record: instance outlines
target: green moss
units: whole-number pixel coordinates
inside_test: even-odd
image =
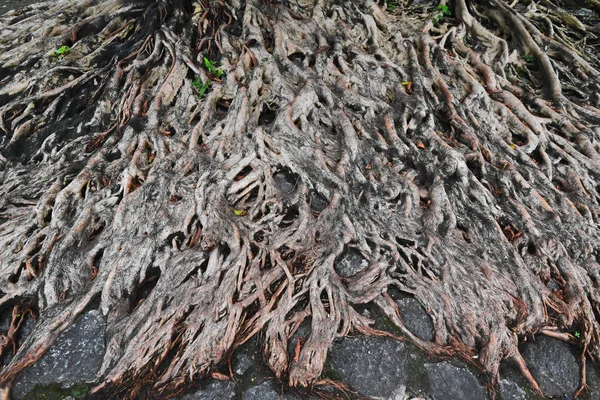
[[[395,325],[393,321],[388,317],[384,315],[377,317],[373,326],[374,328],[380,330],[388,332],[393,334],[397,336],[402,336],[402,332],[399,327]]]
[[[332,365],[328,358],[325,362],[323,369],[322,376],[324,378],[328,378],[334,381],[338,381],[342,382],[343,381],[342,377]]]
[[[60,400],[65,398],[71,396],[77,399],[82,399],[89,393],[89,386],[85,384],[78,384],[68,388],[63,388],[58,385],[36,385],[32,391],[28,394],[27,399],[32,400]]]
[[[425,357],[422,351],[420,351],[417,347],[410,343],[406,343],[407,357],[407,361],[406,365],[408,378],[407,389],[410,393],[417,394],[429,393],[429,387],[425,365]]]

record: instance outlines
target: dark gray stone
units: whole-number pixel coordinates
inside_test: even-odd
[[[207,388],[185,396],[180,399],[182,400],[232,400],[235,396],[235,384],[231,382],[212,381]]]
[[[350,248],[342,255],[336,262],[334,267],[336,271],[340,276],[345,277],[350,277],[355,275],[364,270],[368,267],[368,261],[362,256],[360,252],[355,249]]]
[[[589,358],[586,367],[586,377],[588,388],[590,395],[589,399],[596,400],[600,400],[600,370]]]
[[[16,10],[31,4],[39,3],[41,1],[39,0],[0,0],[0,14],[2,14],[11,10]]]
[[[242,400],[297,400],[297,397],[287,394],[280,394],[276,384],[272,381],[266,381],[258,385],[252,387],[245,391],[242,397]]]
[[[434,339],[433,334],[433,324],[431,319],[419,301],[413,298],[404,298],[397,301],[405,326],[414,334],[420,338],[427,341],[431,341]]]
[[[468,369],[457,367],[447,362],[432,364],[426,364],[425,366],[432,396],[437,400],[480,400],[488,398],[486,390],[479,382],[475,376]]]
[[[507,380],[500,380],[500,395],[502,400],[527,400],[527,396],[525,391],[521,388],[514,382]]]
[[[236,350],[232,358],[232,367],[233,371],[236,375],[241,376],[251,368],[256,369],[257,365],[261,363],[262,357],[256,336]]]
[[[96,310],[92,310],[80,317],[68,330],[61,334],[54,344],[40,360],[21,374],[18,378],[12,392],[15,400],[26,399],[27,395],[35,386],[58,385],[65,388],[78,384],[94,381],[101,366],[105,350],[105,343],[104,339],[106,323],[100,312]]]
[[[12,318],[12,310],[8,310],[1,314],[0,315],[0,332],[6,334],[9,330]]]
[[[312,211],[313,210],[319,212],[323,211],[329,204],[329,202],[326,198],[319,194],[315,192],[313,192],[310,197],[311,197],[310,203]]]
[[[25,318],[25,319],[21,326],[18,334],[19,338],[19,345],[20,345],[30,336],[34,329],[36,324],[35,319],[28,314]]]
[[[283,192],[288,193],[292,193],[295,189],[297,185],[297,181],[293,177],[288,175],[283,172],[277,172],[273,177],[276,184],[280,187]]]
[[[556,339],[543,336],[538,336],[537,340],[527,343],[523,347],[522,354],[533,376],[540,386],[544,394],[552,396],[562,396],[566,395],[570,397],[577,388],[579,383],[579,366],[577,360],[571,352],[568,345]]]
[[[406,388],[408,379],[407,368],[407,351],[404,343],[387,338],[373,337],[345,338],[334,344],[330,357],[331,366],[340,376],[342,381],[348,384],[363,395],[367,396],[388,398],[404,392]]]

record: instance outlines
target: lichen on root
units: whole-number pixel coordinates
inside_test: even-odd
[[[434,357],[458,356],[487,374],[493,396],[502,360],[514,358],[534,390],[540,391],[517,347],[535,334],[547,334],[580,346],[584,390],[586,361],[599,362],[600,244],[600,77],[597,58],[583,51],[596,45],[598,32],[548,0],[544,9],[496,0],[450,3],[451,16],[433,2],[391,9],[373,1],[161,0],[44,2],[0,17],[0,310],[13,316],[10,330],[1,337],[0,353],[16,353],[0,373],[0,384],[8,389],[19,373],[39,359],[58,336],[87,309],[97,306],[108,319],[107,350],[93,395],[129,398],[175,395],[220,365],[238,345],[261,332],[266,362],[277,376],[293,386],[310,386],[319,380],[332,341],[351,332],[396,336],[372,328],[373,321],[356,310],[362,304],[376,304],[407,339]],[[398,291],[414,296],[426,308],[434,324],[434,341],[424,341],[406,329],[394,298]],[[369,266],[351,277],[339,273],[339,260],[351,250],[359,253]],[[288,341],[302,322],[310,322],[311,333],[294,359],[288,359]],[[38,315],[34,333],[17,348],[15,338],[27,313]],[[62,58],[54,53],[62,45],[71,48]]]

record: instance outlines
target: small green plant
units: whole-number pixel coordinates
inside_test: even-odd
[[[216,68],[214,64],[216,63],[212,61],[206,57],[204,57],[203,59],[206,67],[209,72],[210,73],[215,75],[220,78],[223,74],[223,72],[220,68]]]
[[[433,23],[436,27],[440,25],[443,21],[445,16],[450,16],[453,14],[452,13],[448,6],[443,4],[441,4],[436,7],[437,13],[433,16],[432,21]]]
[[[61,47],[55,50],[53,55],[57,57],[58,60],[62,60],[64,57],[66,55],[70,53],[71,49],[70,47],[65,45],[66,46],[61,46]]]
[[[223,72],[222,69],[216,67],[214,61],[212,61],[206,57],[203,57],[204,64],[206,68],[209,73],[209,77],[213,78],[215,77],[219,78],[223,76]],[[199,98],[203,98],[206,92],[209,88],[211,84],[210,80],[204,83],[202,81],[200,77],[196,75],[192,82],[192,86],[198,91]]]
[[[581,332],[577,331],[576,332],[575,330],[574,335],[576,338],[580,338],[581,336]]]
[[[528,55],[524,55],[523,58],[527,63],[531,63],[535,61],[535,57],[532,55],[526,54]]]
[[[211,83],[210,81],[203,83],[200,77],[199,76],[195,76],[195,78],[192,82],[192,86],[198,91],[199,99],[203,98],[205,94],[209,87],[210,87]]]
[[[452,14],[447,5],[440,5],[442,4],[438,5],[437,9],[441,11],[443,15],[451,16],[450,15]]]
[[[386,5],[388,10],[392,11],[396,10],[398,6],[397,2],[394,0],[386,0]]]

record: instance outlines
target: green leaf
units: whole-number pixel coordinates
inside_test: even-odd
[[[216,70],[214,66],[214,63],[210,60],[208,58],[204,57],[204,62],[206,67],[209,72],[214,73]]]
[[[199,97],[202,98],[208,89],[211,83],[209,81],[205,83],[198,89],[199,95]]]
[[[200,77],[199,76],[195,76],[195,78],[192,82],[192,86],[198,91],[199,97],[200,98],[202,98],[205,94],[209,87],[210,87],[211,83],[210,81],[205,82],[207,83],[202,83],[202,81]]]
[[[68,46],[61,46],[61,47],[55,50],[54,53],[56,55],[63,55],[63,56],[67,54],[71,51],[71,48]]]
[[[220,69],[217,69],[216,72],[217,77],[220,77],[218,78],[222,77],[223,73],[224,72]]]
[[[439,4],[437,8],[438,10],[442,11],[442,13],[449,16],[451,15],[451,11],[450,11],[448,6],[447,5],[443,5]]]
[[[524,55],[523,58],[527,63],[531,63],[535,61],[535,56],[527,54],[528,55]]]
[[[202,81],[200,77],[197,74],[192,82],[192,86],[198,90],[199,90],[202,85]]]
[[[236,210],[234,209],[233,211],[236,216],[242,216],[246,214],[246,211],[244,210]]]

